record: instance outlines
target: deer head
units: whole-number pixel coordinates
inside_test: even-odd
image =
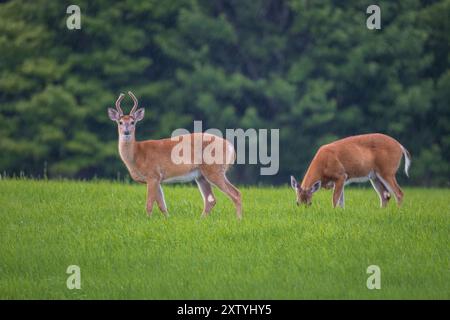
[[[296,199],[297,205],[304,204],[309,207],[312,203],[312,199],[313,193],[314,193],[320,189],[321,185],[321,181],[319,180],[313,184],[311,188],[302,188],[297,181],[292,175],[291,178],[291,187],[295,190],[296,194]]]
[[[108,112],[109,118],[117,123],[118,127],[119,139],[123,141],[133,141],[135,136],[135,127],[137,122],[143,119],[144,115],[144,108],[137,109],[138,105],[138,100],[130,90],[128,93],[133,100],[134,104],[131,110],[129,115],[124,115],[122,110],[120,104],[123,99],[125,95],[121,93],[116,101],[115,105],[116,109],[108,108]]]

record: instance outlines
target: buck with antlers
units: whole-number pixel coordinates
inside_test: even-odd
[[[207,216],[217,202],[212,190],[212,185],[216,186],[232,200],[236,209],[237,217],[241,219],[241,195],[239,190],[229,182],[226,176],[227,171],[235,159],[235,153],[233,145],[228,141],[213,135],[202,133],[197,133],[181,136],[176,139],[170,138],[157,140],[135,141],[135,129],[137,122],[144,118],[144,108],[138,108],[138,101],[132,92],[127,92],[135,103],[129,115],[124,115],[120,105],[125,94],[120,94],[115,105],[117,109],[109,108],[108,112],[109,118],[117,123],[119,138],[118,147],[120,156],[134,181],[147,184],[147,203],[146,207],[148,214],[152,215],[152,209],[155,201],[164,215],[168,216],[166,204],[161,186],[161,182],[185,182],[195,180],[203,197],[204,205],[202,216]],[[207,161],[194,161],[195,158],[202,157],[202,150],[212,143],[222,148],[223,160],[212,163]],[[191,160],[180,164],[172,159],[174,149],[182,140],[192,145],[184,150],[190,153],[187,158]],[[201,141],[201,149],[194,147],[194,141]]]
[[[342,139],[323,146],[318,150],[309,167],[300,186],[292,175],[291,178],[291,186],[296,191],[297,199],[297,204],[311,205],[312,195],[322,187],[327,188],[334,188],[333,199],[333,207],[339,206],[344,208],[344,185],[353,182],[361,182],[370,181],[379,196],[381,207],[385,207],[390,199],[391,193],[395,196],[397,203],[401,204],[403,197],[403,193],[396,180],[395,175],[400,165],[402,154],[405,158],[405,173],[408,177],[408,171],[411,161],[411,157],[409,153],[398,141],[384,134],[365,134]]]

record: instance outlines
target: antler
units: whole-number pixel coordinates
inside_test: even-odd
[[[138,101],[137,99],[131,91],[128,91],[128,93],[133,100],[134,101],[134,105],[131,111],[130,110],[130,115],[133,115],[136,110],[138,106]]]
[[[120,114],[122,116],[123,116],[123,112],[120,106],[120,104],[125,95],[122,93],[121,93],[116,101],[115,105],[117,110]]]

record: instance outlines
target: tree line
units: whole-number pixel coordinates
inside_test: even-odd
[[[289,174],[301,176],[320,145],[348,135],[372,132],[386,133],[399,140],[413,155],[410,184],[449,186],[450,180],[450,79],[449,56],[450,30],[450,1],[378,1],[381,12],[381,30],[369,30],[366,25],[368,1],[296,0],[265,0],[243,1],[233,0],[97,1],[76,1],[81,11],[81,29],[69,30],[66,26],[68,1],[14,0],[0,3],[0,172],[38,176],[84,178],[126,176],[126,170],[118,157],[116,128],[106,116],[107,107],[111,107],[120,92],[133,91],[147,112],[136,131],[139,140],[169,137],[176,128],[192,129],[194,120],[202,120],[204,128],[280,129],[280,172],[273,176],[260,176],[258,166],[238,165],[233,171],[234,179],[243,184],[268,183],[288,183]],[[132,107],[131,101],[122,102],[125,109]]]

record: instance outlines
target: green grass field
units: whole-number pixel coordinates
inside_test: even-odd
[[[450,189],[405,189],[405,204],[399,209],[392,200],[387,209],[378,209],[378,197],[372,189],[346,189],[346,209],[331,209],[331,191],[317,192],[311,208],[300,208],[295,205],[294,192],[288,188],[242,188],[245,218],[238,222],[231,202],[216,190],[218,202],[209,218],[201,219],[202,202],[200,194],[194,186],[165,186],[165,192],[171,218],[165,219],[156,208],[152,218],[147,217],[145,210],[146,186],[103,182],[82,182],[11,180],[0,180],[0,299],[290,299],[450,299]],[[81,269],[81,290],[69,290],[66,286],[68,265],[78,265]],[[378,265],[381,269],[381,290],[369,290],[366,286],[368,265]]]

